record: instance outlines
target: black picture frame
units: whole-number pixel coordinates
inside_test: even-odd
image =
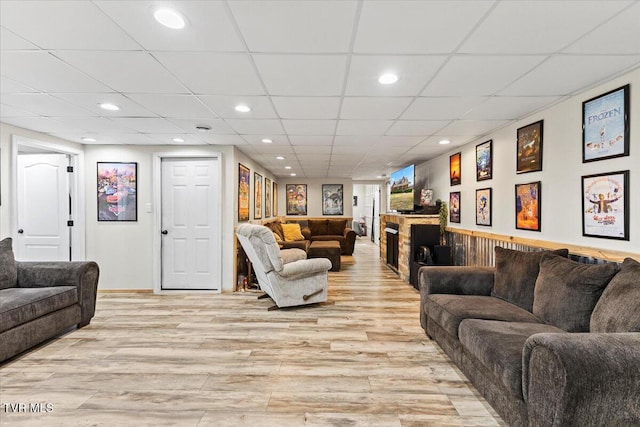
[[[102,222],[137,222],[137,162],[97,162],[96,175],[97,181],[96,185],[97,215],[97,221]]]
[[[323,215],[344,215],[344,193],[343,184],[322,184],[322,211]]]
[[[630,138],[630,123],[629,119],[630,105],[630,85],[628,84],[582,102],[582,159],[583,163],[591,162],[620,157],[629,156]]]
[[[248,221],[250,218],[250,189],[251,185],[250,174],[250,169],[239,162],[238,167],[238,222]]]
[[[629,170],[587,175],[581,177],[582,201],[582,235],[586,237],[604,238],[629,241],[629,235]]]
[[[489,140],[480,144],[476,145],[476,181],[480,181],[489,180],[493,178],[493,159],[492,140]]]
[[[307,196],[307,184],[286,184],[286,215],[296,215],[307,216],[307,205],[308,201]]]
[[[515,229],[541,232],[542,195],[541,190],[541,181],[519,184],[515,184]]]
[[[263,203],[263,177],[260,173],[254,172],[254,219],[262,219],[263,215],[262,211]]]
[[[492,188],[484,188],[480,189],[476,189],[476,225],[483,226],[492,226]]]
[[[544,121],[541,120],[517,129],[517,142],[516,172],[519,174],[542,171],[543,167],[543,153]]]
[[[449,205],[449,223],[461,223],[461,195],[460,190],[456,192],[450,192]]]
[[[450,178],[450,186],[461,185],[461,151],[450,156],[449,168]]]

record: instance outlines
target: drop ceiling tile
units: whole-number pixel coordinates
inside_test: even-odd
[[[500,120],[456,120],[438,132],[438,135],[445,135],[454,137],[457,136],[473,136],[485,134],[506,124],[510,121]]]
[[[372,136],[363,136],[354,135],[350,136],[336,136],[334,142],[334,146],[343,145],[350,145],[367,148],[373,146],[397,146],[408,147],[413,146],[423,140],[424,136],[400,136],[396,135],[392,136],[384,136],[380,135]]]
[[[550,105],[562,98],[559,97],[491,97],[484,103],[472,109],[462,117],[466,120],[493,120],[518,119],[542,108]]]
[[[212,110],[222,118],[252,119],[276,119],[277,116],[268,97],[264,96],[240,96],[218,95],[200,95],[199,98]],[[245,105],[251,108],[250,112],[245,113],[237,112],[234,108],[238,105]]]
[[[460,2],[442,1],[372,1],[363,3],[354,50],[359,53],[448,53],[453,51],[488,10],[493,2],[489,1],[464,1]]]
[[[492,95],[520,77],[542,62],[547,57],[538,55],[528,56],[469,56],[459,55],[451,58],[430,83],[421,95],[426,96],[465,96]]]
[[[105,84],[116,91],[135,93],[187,93],[186,89],[149,54],[145,52],[127,52],[121,51],[117,52],[99,51],[59,51],[55,54],[73,66]]]
[[[44,133],[69,132],[74,130],[53,119],[42,117],[9,117],[3,118],[3,122],[14,126],[26,129]]]
[[[248,147],[247,143],[238,135],[226,135],[204,134],[196,134],[195,137],[202,140],[207,143],[213,145],[230,145]]]
[[[289,139],[292,145],[296,146],[301,145],[318,145],[331,144],[333,137],[332,135],[293,135],[289,134]]]
[[[65,93],[61,94],[55,94],[54,97],[61,100],[74,105],[86,111],[84,115],[89,115],[111,117],[156,117],[157,115],[141,106],[135,102],[119,93],[81,94],[70,94]],[[103,109],[98,105],[102,103],[111,103],[120,107],[119,111],[109,111]]]
[[[383,135],[393,122],[392,120],[339,120],[336,135]]]
[[[340,97],[287,97],[273,96],[271,99],[279,116],[284,119],[312,119],[316,120],[325,119],[336,119],[340,106]]]
[[[279,146],[271,146],[266,144],[263,146],[253,146],[255,152],[265,155],[269,155],[268,158],[270,161],[277,162],[281,162],[281,160],[277,160],[276,157],[278,155],[284,155],[288,156],[292,159],[294,159],[294,152],[292,147],[283,145]]]
[[[206,107],[196,96],[190,95],[164,94],[134,94],[128,93],[126,96],[148,110],[160,116],[170,118],[218,118],[216,114]]]
[[[348,52],[351,38],[353,24],[357,5],[356,1],[305,1],[285,2],[245,1],[239,2],[233,1],[228,3],[250,51],[257,52],[296,52],[315,53]]]
[[[40,51],[29,52],[25,51],[15,52],[2,52],[0,56],[0,74],[17,82],[41,91],[50,92],[71,92],[75,93],[94,92],[110,92],[109,88],[103,84],[68,65],[46,52]]]
[[[128,50],[139,49],[139,45],[91,2],[81,1],[2,1],[1,24],[15,33],[44,49],[73,49]]]
[[[302,164],[308,163],[311,164],[317,164],[320,162],[327,162],[331,160],[331,154],[297,154],[297,157]]]
[[[0,48],[2,51],[15,50],[23,50],[38,49],[38,47],[27,41],[19,36],[15,34],[3,27],[0,27]],[[4,21],[4,15],[0,14],[2,16],[1,20]],[[1,6],[2,10],[5,9]],[[4,5],[4,2],[0,4]]]
[[[434,75],[446,58],[445,56],[352,56],[345,94],[349,96],[415,96],[419,94],[427,83]],[[399,79],[395,84],[385,85],[379,83],[378,79],[382,74],[392,72],[398,75]]]
[[[0,119],[11,117],[34,117],[38,116],[38,114],[19,108],[9,105],[4,104],[0,104]]]
[[[472,109],[485,102],[487,98],[479,97],[422,97],[416,99],[400,118],[404,120],[449,120],[459,118]]]
[[[261,146],[264,145],[270,145],[274,146],[283,145],[291,145],[286,135],[257,134],[257,135],[244,134],[242,137],[248,144]],[[264,139],[269,139],[273,142],[267,144],[261,141]]]
[[[176,134],[183,133],[179,127],[164,118],[118,118],[110,119],[124,126],[143,133],[167,133]]]
[[[396,119],[410,103],[413,98],[409,97],[346,97],[343,101],[340,117],[343,119]]]
[[[260,74],[269,94],[273,95],[296,96],[334,96],[342,94],[347,55],[296,55],[254,54],[253,57]]]
[[[200,137],[204,138],[208,135],[220,135],[235,134],[235,131],[225,122],[223,120],[210,118],[168,118],[169,121],[188,133],[194,133]],[[213,130],[206,132],[200,132],[195,127],[200,125],[210,126]]]
[[[135,133],[135,130],[130,127],[107,118],[101,117],[57,117],[56,120],[64,125],[69,129],[67,133],[76,133],[81,132],[98,133],[121,134]]]
[[[414,135],[416,136],[420,135],[425,136],[430,135],[447,125],[450,122],[446,120],[403,120],[401,121],[396,121],[392,127],[388,130],[387,135]]]
[[[152,15],[159,2],[154,1],[96,1],[97,5],[120,26],[133,37],[147,50],[170,51],[240,51],[245,50],[225,9],[224,3],[220,1],[182,1],[176,2],[171,6],[186,18],[187,24],[184,28],[178,31],[167,28],[158,23]]]
[[[586,54],[640,54],[640,3],[636,3],[632,7],[628,8],[608,22],[598,26],[591,32],[567,48],[563,52]]]
[[[318,135],[333,135],[336,124],[336,120],[282,120],[283,125],[288,134],[303,135],[309,135],[313,136]]]
[[[97,115],[85,109],[83,109],[69,103],[46,94],[36,93],[38,94],[3,94],[2,101],[9,105],[27,110],[42,116],[54,117],[55,116],[61,116],[84,117]]]
[[[252,64],[249,55],[245,54],[217,53],[203,53],[173,52],[171,53],[154,53],[154,55],[163,65],[195,94],[259,95],[264,95],[264,91]]]
[[[0,75],[0,93],[4,94],[7,93],[32,93],[36,92],[36,90],[10,79]]]
[[[226,123],[234,129],[238,134],[262,134],[260,133],[269,134],[284,134],[284,130],[283,130],[279,120],[259,119],[227,119]]]
[[[165,134],[145,133],[144,135],[155,141],[160,144],[165,144],[182,146],[195,145],[202,145],[207,143],[203,139],[198,137],[198,135],[184,134]],[[185,141],[183,142],[176,142],[172,140],[175,138],[179,138]]]
[[[592,2],[588,1],[507,1],[499,2],[489,15],[461,47],[458,52],[463,53],[500,53],[529,54],[557,52],[622,9],[629,2],[625,1]]]
[[[322,145],[318,146],[297,146],[293,148],[296,154],[300,155],[303,154],[325,154],[329,155],[332,151],[331,145]]]
[[[639,56],[554,56],[537,68],[502,91],[500,95],[533,96],[541,96],[568,95],[609,78],[615,73],[637,64],[640,60]]]

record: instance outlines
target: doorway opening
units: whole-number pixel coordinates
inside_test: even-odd
[[[379,221],[381,203],[381,189],[379,184],[363,183],[354,183],[353,188],[354,201],[353,212],[353,218],[354,222],[358,222],[364,233],[360,238],[367,238],[378,246],[380,241],[379,230],[380,226]]]

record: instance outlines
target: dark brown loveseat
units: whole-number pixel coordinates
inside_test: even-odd
[[[337,241],[340,243],[342,255],[352,255],[354,250],[356,235],[355,231],[347,227],[347,219],[309,219],[308,222],[309,238],[311,242],[318,241]]]

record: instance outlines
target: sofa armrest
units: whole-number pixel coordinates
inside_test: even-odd
[[[640,333],[544,333],[532,335],[526,342],[523,353],[523,390],[528,409],[530,425],[560,426],[571,425],[617,425],[621,426],[640,425]]]
[[[420,268],[419,273],[420,295],[441,294],[476,295],[489,296],[493,287],[495,267],[446,266],[429,266]]]
[[[345,251],[344,255],[352,255],[354,251],[356,236],[357,236],[354,230],[350,228],[345,228],[343,235],[345,237],[346,245]]]
[[[89,323],[95,312],[96,298],[99,275],[99,266],[94,262],[17,262],[18,276],[18,287],[23,288],[48,287],[61,286],[74,286],[77,288],[79,304],[81,308],[81,320],[79,327],[85,326]]]
[[[301,233],[305,239],[306,240],[310,240],[311,236],[311,232],[309,228],[307,227],[303,227],[305,228],[301,228]]]
[[[315,258],[311,259],[301,260],[286,264],[282,271],[276,273],[286,279],[296,279],[311,276],[320,273],[325,273],[332,268],[331,261],[325,258]]]

